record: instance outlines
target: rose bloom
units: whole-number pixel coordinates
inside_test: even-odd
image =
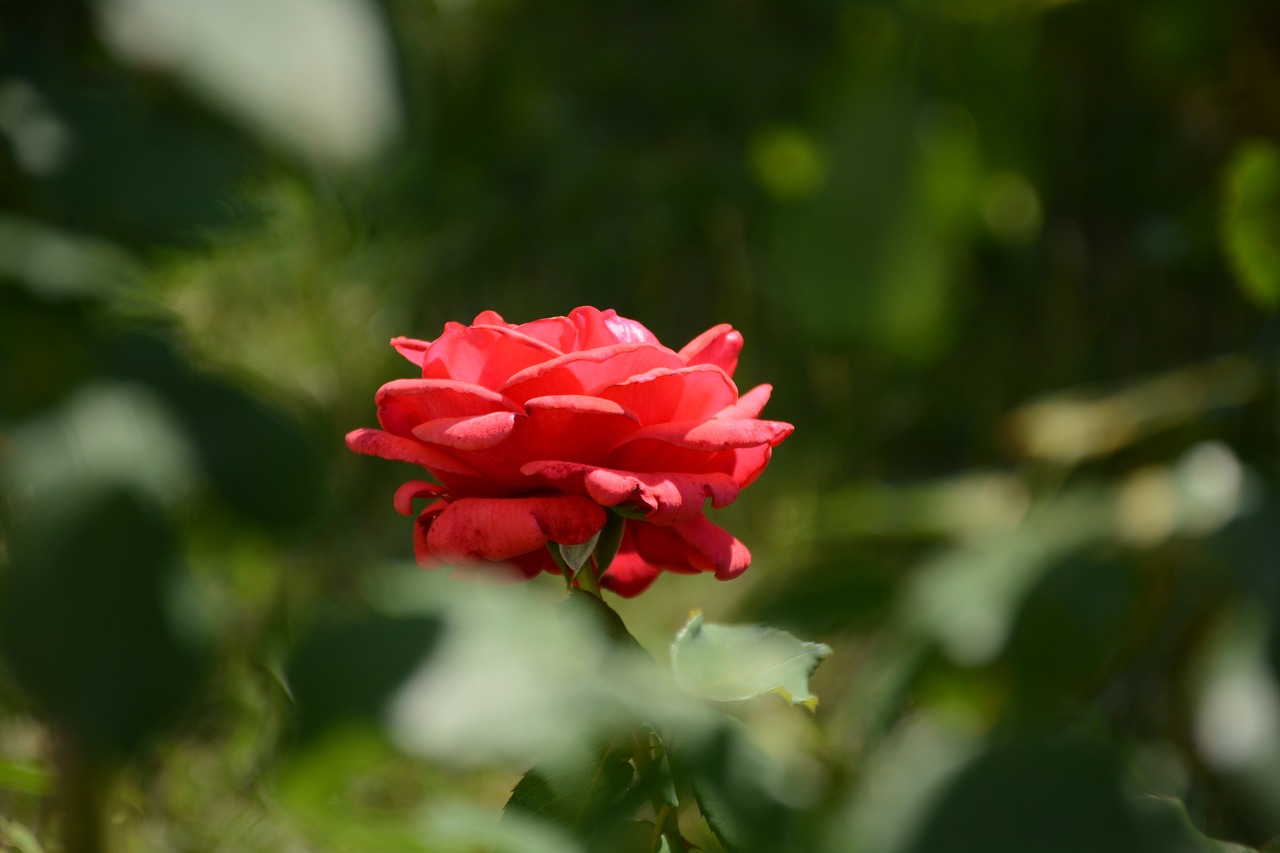
[[[437,483],[415,480],[400,487],[393,500],[397,511],[411,516],[413,498],[431,498],[415,523],[415,553],[423,567],[503,561],[530,577],[542,571],[558,572],[547,543],[583,544],[602,529],[610,507],[626,516],[620,549],[599,583],[626,597],[643,592],[663,570],[690,574],[709,570],[722,580],[738,576],[750,565],[750,552],[735,537],[706,519],[703,506],[726,507],[765,470],[773,448],[794,430],[790,424],[757,419],[772,390],[763,384],[741,395],[731,378],[744,339],[728,325],[715,326],[678,351],[664,347],[644,325],[608,311],[582,306],[569,314],[514,326],[492,311],[481,312],[470,326],[450,322],[434,342],[397,337],[390,344],[421,370],[421,378],[392,380],[376,392],[380,429],[356,429],[345,438],[352,451],[421,465]]]

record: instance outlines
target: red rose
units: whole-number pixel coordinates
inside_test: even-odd
[[[434,343],[397,337],[391,345],[421,369],[421,378],[395,380],[383,386],[375,397],[381,429],[359,429],[345,437],[353,451],[422,465],[439,484],[411,481],[396,491],[395,509],[409,516],[413,497],[433,497],[414,525],[417,560],[426,567],[506,560],[531,577],[542,571],[558,571],[546,544],[584,544],[604,526],[608,506],[627,511],[622,545],[600,584],[628,597],[645,590],[663,570],[690,573],[713,570],[719,579],[735,578],[749,566],[750,553],[735,537],[704,518],[704,502],[723,508],[764,471],[773,448],[794,430],[790,424],[756,419],[772,390],[763,384],[740,396],[731,378],[743,340],[728,324],[709,329],[678,352],[663,346],[641,323],[585,306],[568,315],[513,326],[492,310],[481,313],[470,327],[450,322]]]

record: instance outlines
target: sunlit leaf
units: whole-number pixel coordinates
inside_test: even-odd
[[[676,638],[671,649],[672,668],[677,682],[682,688],[699,697],[721,701],[745,700],[769,692],[777,692],[793,704],[815,707],[818,698],[809,692],[808,678],[816,668],[832,651],[826,644],[801,641],[785,631],[758,625],[730,626],[704,623],[702,612],[695,612]]]
[[[1254,141],[1243,145],[1234,153],[1226,171],[1225,184],[1225,203],[1222,227],[1228,258],[1240,286],[1248,296],[1263,306],[1273,310],[1280,306],[1280,149],[1270,142]]]

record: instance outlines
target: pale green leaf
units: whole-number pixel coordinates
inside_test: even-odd
[[[595,549],[600,536],[600,530],[588,540],[579,544],[557,544],[561,556],[574,576],[588,560]]]
[[[678,686],[701,698],[723,701],[745,700],[769,692],[776,692],[793,704],[803,704],[811,708],[817,704],[817,698],[809,691],[808,678],[832,650],[824,644],[802,641],[782,630],[758,625],[730,626],[704,623],[702,612],[695,611],[672,645],[671,652],[673,672]]]

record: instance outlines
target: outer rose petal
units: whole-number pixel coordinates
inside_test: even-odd
[[[647,508],[647,519],[656,524],[668,525],[690,520],[701,513],[704,502],[710,497],[713,506],[724,507],[736,499],[739,489],[729,474],[718,472],[703,473],[661,472],[628,472],[584,464],[559,461],[531,462],[521,468],[522,474],[542,480],[553,487],[585,494],[601,506],[612,507],[626,503]]]
[[[688,449],[711,452],[735,448],[751,447],[766,444],[773,446],[778,444],[794,431],[793,425],[780,422],[749,419],[738,420],[720,419],[701,420],[650,425],[634,431],[619,444],[642,440],[650,440]]]
[[[744,419],[757,418],[770,398],[773,386],[762,383],[741,396],[735,404],[719,412],[716,417],[723,419]]]
[[[439,497],[446,491],[439,486],[423,481],[411,481],[403,484],[398,488],[393,498],[393,505],[398,513],[408,516],[412,514],[412,501],[416,498],[426,496]]]
[[[419,367],[422,366],[424,356],[431,342],[401,336],[391,339],[391,346],[404,357]]]
[[[498,495],[510,491],[510,487],[493,481],[459,460],[443,449],[374,429],[361,429],[350,432],[346,438],[347,446],[353,451],[390,460],[409,462],[423,466],[430,474],[455,492],[473,495]]]
[[[663,527],[629,521],[617,556],[601,580],[601,585],[627,597],[633,597],[648,588],[663,570],[684,573],[714,571],[718,579],[727,580],[739,575],[750,566],[751,556],[747,548],[728,532],[699,516],[691,521],[670,527]]]
[[[349,433],[346,437],[347,447],[355,452],[395,461],[403,461],[421,465],[434,471],[442,471],[478,477],[477,472],[442,450],[380,430],[372,429],[358,429]]]
[[[605,510],[590,500],[576,495],[500,498],[462,498],[452,502],[432,521],[426,533],[426,550],[431,557],[447,562],[470,563],[478,560],[499,561],[508,560],[544,547],[551,541],[564,544],[580,544],[587,541],[603,527],[606,517]]]
[[[382,386],[375,396],[380,424],[388,431],[406,437],[412,434],[413,428],[423,423],[443,418],[480,415],[498,411],[518,411],[519,407],[500,393],[475,385],[444,379],[403,379],[390,382]]]
[[[720,324],[699,335],[678,352],[687,365],[710,364],[720,367],[731,377],[736,368],[739,354],[743,345],[743,336],[727,324]]]

